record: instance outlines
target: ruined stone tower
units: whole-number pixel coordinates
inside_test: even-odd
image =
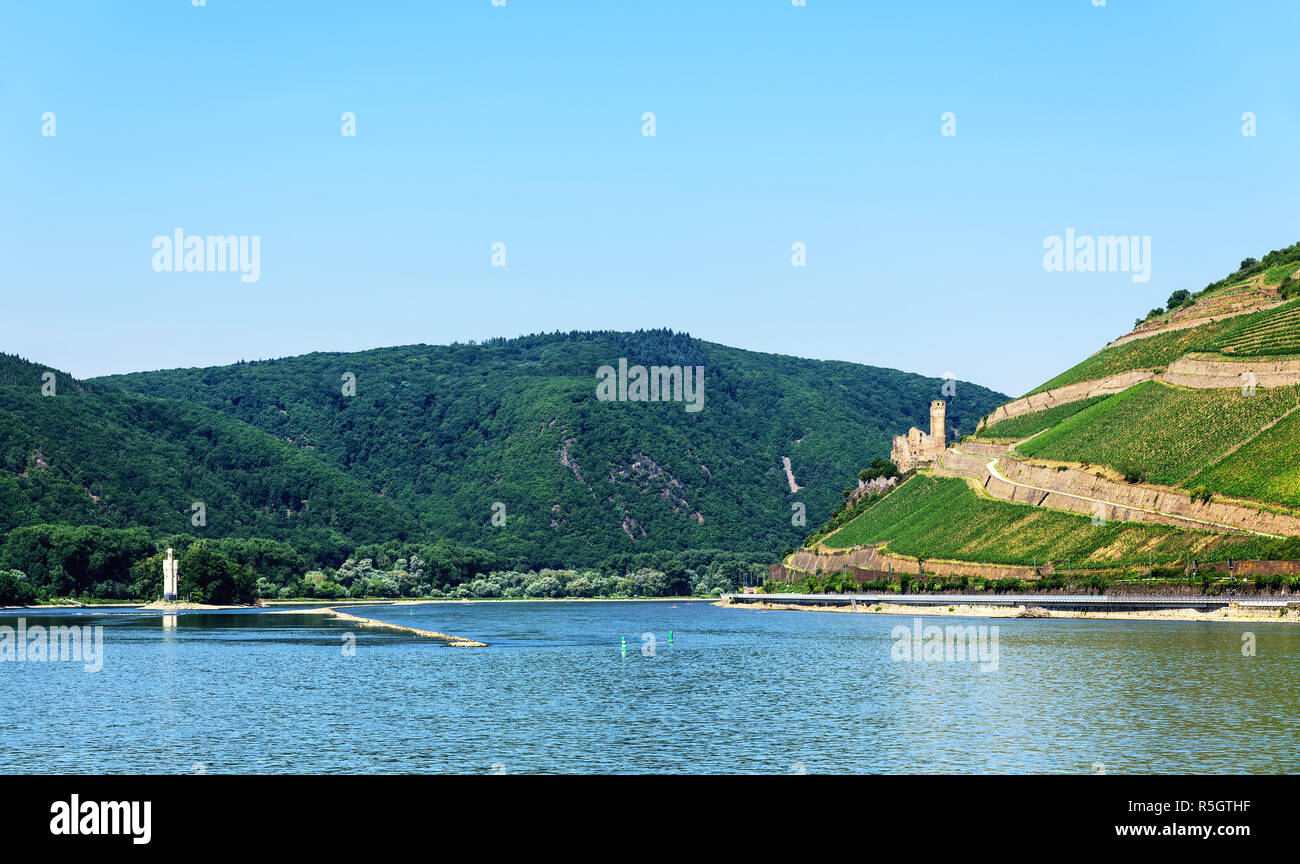
[[[942,400],[935,400],[931,402],[930,415],[930,433],[933,440],[932,446],[936,454],[942,454],[946,446],[946,403]]]
[[[900,470],[905,472],[914,468],[934,465],[942,456],[946,447],[946,403],[942,400],[935,400],[931,402],[930,415],[930,433],[928,434],[914,427],[905,435],[895,436],[891,453],[891,459]]]

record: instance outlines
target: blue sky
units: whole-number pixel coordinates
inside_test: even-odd
[[[304,3],[169,0],[165,2],[7,4],[0,29],[1,348],[80,376],[419,342],[442,343],[547,330],[669,327],[737,347],[948,374],[1018,395],[1079,361],[1180,288],[1197,289],[1233,270],[1239,259],[1298,241],[1299,63],[1286,35],[1300,32],[1300,3],[1140,0],[902,3],[766,0],[643,2],[602,0]],[[152,239],[181,227],[189,234],[259,235],[261,278],[248,285],[231,273],[154,272]],[[1084,235],[1150,235],[1151,280],[1136,284],[1128,273],[1045,272],[1043,239],[1071,228]],[[807,244],[807,267],[791,266],[792,243]],[[491,267],[492,243],[505,242],[507,267]],[[356,137],[341,135],[342,112],[356,114]],[[1245,111],[1257,115],[1257,136],[1240,134]],[[956,114],[957,135],[940,135],[943,113]],[[655,112],[656,136],[642,136],[642,113]],[[41,135],[43,113],[55,113],[56,136]]]

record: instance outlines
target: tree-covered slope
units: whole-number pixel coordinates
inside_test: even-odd
[[[96,383],[139,393],[195,403],[255,426],[419,515],[422,532],[558,565],[594,563],[611,554],[656,549],[718,548],[773,553],[799,542],[807,527],[792,523],[792,504],[805,504],[811,525],[825,518],[857,470],[889,452],[890,438],[913,425],[928,428],[929,402],[941,396],[943,381],[886,369],[741,351],[668,331],[556,333],[471,345],[395,347],[355,353],[320,354],[207,369],[184,369],[116,376]],[[704,409],[691,413],[682,402],[599,401],[596,394],[598,367],[617,366],[621,357],[634,364],[704,368]],[[1007,397],[960,382],[949,402],[949,426],[972,432],[976,420]],[[781,457],[788,456],[800,491],[791,494]],[[345,375],[355,376],[355,395],[343,395]],[[504,525],[493,525],[493,514],[504,512]]]
[[[63,373],[55,373],[52,396],[41,392],[47,368],[0,354],[0,532],[43,522],[121,528],[142,526],[156,533],[186,532],[200,536],[260,536],[285,540],[328,559],[347,544],[407,536],[416,527],[413,515],[333,467],[288,443],[234,418],[197,405],[125,392],[111,387],[75,381]],[[195,525],[195,503],[201,503],[205,525]]]

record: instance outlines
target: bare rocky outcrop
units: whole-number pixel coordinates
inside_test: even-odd
[[[621,524],[622,529],[630,539],[634,540],[638,539],[638,533],[641,540],[648,536],[638,521],[629,514],[625,514]]]
[[[562,438],[560,453],[560,464],[569,468],[578,480],[586,485],[586,482],[582,474],[581,469],[577,461],[571,454],[571,448],[576,442],[577,438]]]
[[[797,484],[792,471],[791,459],[787,456],[782,456],[783,467],[787,478],[791,494],[798,492],[803,487]]]

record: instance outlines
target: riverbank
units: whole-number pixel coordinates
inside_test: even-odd
[[[566,602],[597,603],[694,602],[710,602],[719,598],[700,595],[702,596],[647,597],[523,597],[519,598],[489,597],[461,598],[393,598],[323,600],[330,606],[401,605],[490,603],[562,603]],[[272,600],[263,601],[263,606],[320,605],[323,598],[302,598],[298,599]]]
[[[705,596],[678,596],[674,597],[567,597],[545,598],[528,597],[522,598],[407,598],[397,599],[387,598],[324,600],[320,598],[307,598],[264,600],[256,604],[232,605],[212,605],[183,602],[154,601],[147,604],[139,602],[77,603],[52,603],[11,606],[0,605],[0,611],[14,610],[81,609],[138,609],[154,611],[192,611],[265,608],[272,611],[315,611],[324,601],[329,608],[359,606],[487,603],[524,603],[545,602],[550,603],[579,602],[583,603],[710,602],[718,598]],[[270,607],[287,607],[282,610]]]
[[[1130,620],[1283,623],[1300,624],[1300,612],[1290,610],[1284,615],[1247,608],[1222,608],[1209,611],[1190,609],[1160,609],[1133,611],[1087,611],[1047,609],[1030,605],[910,605],[902,603],[861,603],[856,607],[764,602],[733,603],[726,599],[711,604],[718,607],[767,611],[811,611],[859,614],[903,615],[923,617],[947,617]]]

